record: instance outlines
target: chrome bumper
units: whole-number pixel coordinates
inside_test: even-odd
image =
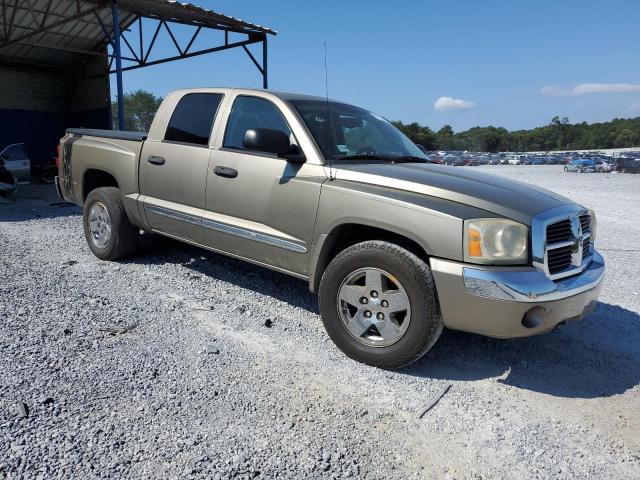
[[[494,299],[534,303],[554,301],[573,296],[592,289],[598,285],[604,277],[605,269],[604,260],[598,252],[594,252],[590,266],[580,274],[555,281],[550,280],[544,273],[534,269],[519,271],[504,271],[500,269],[482,269],[465,266],[463,270],[463,276],[464,284],[468,292],[474,295]]]
[[[531,267],[485,267],[431,258],[431,266],[437,289],[444,322],[447,327],[502,338],[522,337],[547,332],[566,320],[583,318],[595,306],[605,272],[604,260],[598,252],[594,250],[591,265],[580,274],[555,281],[550,280],[545,274]]]

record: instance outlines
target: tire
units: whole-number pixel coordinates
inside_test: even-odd
[[[598,169],[599,173],[605,173],[604,167],[603,169],[602,167]]]
[[[54,182],[55,177],[57,173],[57,169],[55,167],[49,166],[45,166],[47,167],[44,167],[39,178],[43,184],[53,184]]]
[[[564,169],[565,172],[568,172],[568,167],[565,166]]]
[[[432,273],[426,262],[407,250],[397,245],[381,241],[367,241],[349,247],[335,257],[322,276],[319,293],[320,312],[326,331],[335,344],[350,358],[369,365],[386,369],[398,369],[418,360],[436,343],[444,328]],[[356,307],[339,299],[344,286],[358,288],[369,297],[368,305],[358,305],[354,318],[368,308],[378,317],[382,312],[386,298],[391,299],[390,293],[403,293],[408,300],[408,308],[398,330],[403,334],[395,340],[387,340],[380,334],[381,341],[375,340],[377,329],[369,329],[359,336],[352,334],[347,327],[345,320]],[[367,285],[358,286],[345,283],[354,276],[361,275],[364,269],[367,283],[369,271],[381,272],[387,289],[383,287],[375,304],[375,297],[369,295]],[[357,317],[378,325],[372,318]],[[396,316],[394,320],[394,329],[398,325],[400,317]],[[398,284],[388,283],[391,276]],[[388,315],[388,321],[397,313]],[[392,307],[386,302],[390,312]],[[371,342],[379,342],[376,346]],[[389,341],[394,343],[384,344]]]
[[[84,204],[83,215],[83,222],[85,237],[89,247],[96,257],[102,260],[117,260],[131,255],[135,252],[138,242],[139,234],[138,229],[131,224],[124,209],[119,189],[114,187],[104,187],[95,189],[89,193]],[[101,226],[109,225],[110,234],[98,237],[91,229],[92,215],[100,211],[102,220],[98,221]],[[102,231],[106,231],[106,226]]]

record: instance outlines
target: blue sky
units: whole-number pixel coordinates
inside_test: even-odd
[[[502,126],[511,130],[547,124],[554,115],[568,116],[572,123],[606,121],[616,117],[640,117],[640,0],[429,1],[327,0],[320,2],[296,2],[288,0],[194,0],[195,4],[278,30],[278,36],[269,38],[269,79],[271,88],[325,95],[323,42],[327,41],[329,89],[330,97],[363,106],[392,119],[421,123],[435,129],[449,123],[457,131],[480,125]],[[171,89],[200,86],[261,86],[261,76],[243,51],[236,49],[124,73],[125,92],[142,88],[163,96]],[[173,51],[167,34],[158,44],[157,54]],[[222,34],[213,31],[200,41],[215,41]],[[178,29],[178,34],[187,39],[187,32]]]

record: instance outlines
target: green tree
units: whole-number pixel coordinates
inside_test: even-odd
[[[609,122],[589,124],[585,122],[572,125],[567,117],[555,116],[548,125],[528,130],[508,131],[503,128],[489,127],[474,127],[465,131],[455,133],[449,124],[434,133],[430,128],[416,123],[404,124],[398,120],[392,123],[415,142],[423,144],[428,150],[461,150],[494,152],[499,151],[543,151],[573,149],[595,149],[619,147],[640,147],[640,117],[629,119],[615,119]]]
[[[160,105],[163,99],[154,95],[147,91],[140,89],[133,92],[126,93],[124,96],[125,118],[125,129],[136,131],[148,131],[154,116]],[[112,117],[114,128],[118,129],[118,110],[117,101],[112,102]]]

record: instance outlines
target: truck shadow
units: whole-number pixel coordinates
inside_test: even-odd
[[[422,377],[469,381],[491,379],[503,384],[560,397],[573,398],[589,398],[606,397],[622,393],[640,384],[640,345],[637,339],[640,316],[634,312],[618,306],[599,302],[592,314],[582,321],[569,323],[546,335],[510,340],[499,340],[461,332],[445,331],[439,341],[428,354],[419,361],[403,370],[404,374]]]
[[[494,379],[503,384],[560,397],[577,398],[605,397],[622,393],[640,384],[640,343],[637,339],[640,316],[634,312],[618,306],[600,302],[588,318],[579,322],[570,322],[546,335],[510,340],[501,340],[460,332],[446,330],[433,348],[420,361],[399,371],[403,375],[458,381],[470,381]],[[316,296],[310,293],[306,282],[254,265],[166,239],[154,239],[148,253],[129,261],[136,263],[178,263],[196,272],[273,298],[316,315],[319,314]]]

